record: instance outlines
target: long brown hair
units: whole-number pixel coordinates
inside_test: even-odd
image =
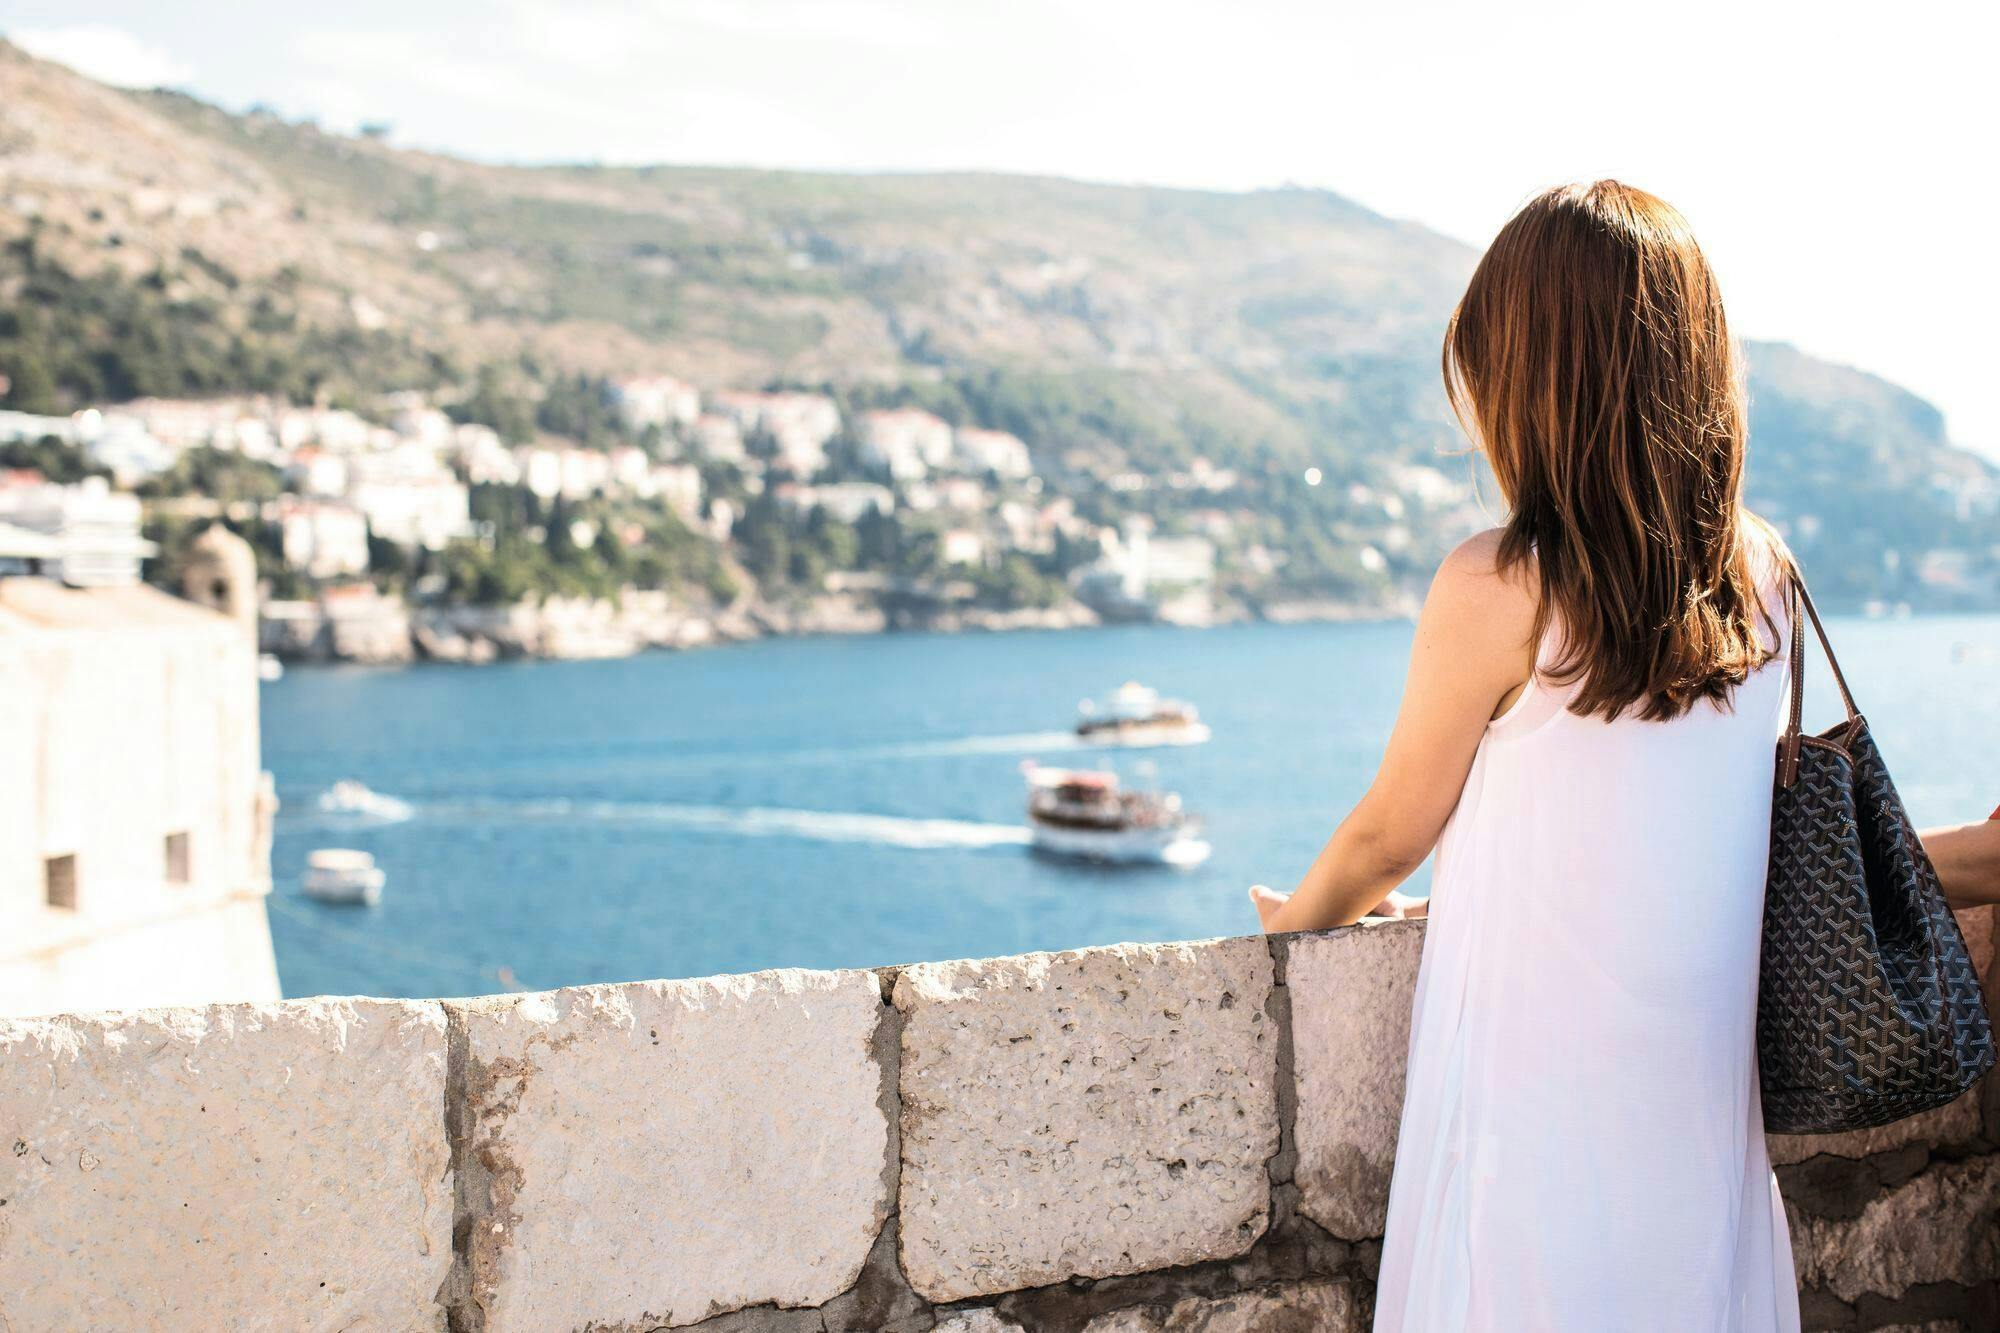
[[[1584,716],[1673,718],[1705,698],[1727,707],[1732,689],[1770,657],[1747,531],[1759,523],[1740,508],[1746,420],[1740,361],[1728,331],[1717,283],[1682,214],[1653,195],[1609,180],[1549,189],[1507,223],[1484,256],[1448,325],[1442,356],[1447,390],[1458,417],[1483,448],[1510,508],[1498,556],[1503,571],[1529,565],[1539,582],[1536,643],[1553,622],[1561,627],[1561,650],[1542,672],[1557,683],[1578,685],[1570,709]]]

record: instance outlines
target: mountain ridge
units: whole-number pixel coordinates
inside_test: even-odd
[[[1158,470],[1200,452],[1271,474],[1313,465],[1339,480],[1380,485],[1385,470],[1462,447],[1437,382],[1437,338],[1478,252],[1418,223],[1386,218],[1334,192],[1293,187],[1236,193],[978,172],[808,173],[756,168],[489,164],[328,133],[262,113],[230,113],[182,93],[113,91],[0,43],[0,238],[24,236],[78,270],[108,268],[216,309],[224,324],[249,325],[273,302],[298,328],[404,344],[350,384],[329,367],[324,391],[368,394],[391,372],[461,383],[490,362],[552,374],[611,375],[666,370],[708,387],[827,386],[872,402],[931,398],[1001,407],[1043,457],[1088,461],[1090,471]],[[1772,343],[1746,343],[1752,383],[1751,500],[1781,522],[1803,556],[1838,563],[1831,600],[1902,599],[1928,544],[1963,553],[1983,579],[1992,559],[1952,491],[1986,493],[2000,473],[1947,440],[1936,408],[1883,378]],[[1896,572],[1872,571],[1840,548],[1872,545],[1902,553]],[[1410,555],[1412,567],[1436,556],[1434,539]],[[1881,504],[1856,504],[1857,481]]]

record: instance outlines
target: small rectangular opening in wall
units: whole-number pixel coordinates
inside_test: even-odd
[[[73,911],[77,905],[77,859],[74,853],[44,858],[46,903],[51,907]]]
[[[167,881],[172,884],[187,884],[192,880],[188,832],[168,833],[165,838],[165,864]]]

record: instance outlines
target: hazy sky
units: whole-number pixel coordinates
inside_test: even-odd
[[[847,169],[988,169],[1226,189],[1297,183],[1327,188],[1481,245],[1530,192],[1560,180],[1613,174],[1665,196],[1688,213],[1719,271],[1737,328],[1885,374],[1938,402],[1960,442],[2000,451],[1992,324],[2000,305],[1992,54],[1998,32],[1988,4],[1566,3],[1562,0],[1188,3],[1179,0],[500,0],[394,4],[360,0],[301,18],[286,4],[0,2],[0,31],[27,47],[115,82],[176,85],[236,109],[258,101],[341,129],[369,119],[392,123],[395,141],[496,160],[719,163]]]

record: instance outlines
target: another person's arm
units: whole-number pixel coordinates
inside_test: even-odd
[[[1982,822],[1926,830],[1919,836],[1936,870],[1946,899],[1952,907],[1959,909],[2000,903],[2000,810],[1993,818]]]
[[[1387,900],[1392,908],[1409,900],[1387,897],[1429,854],[1454,809],[1487,724],[1501,704],[1527,682],[1533,667],[1532,631],[1535,602],[1523,568],[1502,575],[1496,570],[1497,533],[1487,533],[1467,541],[1448,557],[1433,582],[1416,630],[1402,705],[1378,773],[1366,794],[1333,834],[1293,894],[1284,897],[1260,885],[1250,891],[1266,932],[1290,932],[1349,924]]]

